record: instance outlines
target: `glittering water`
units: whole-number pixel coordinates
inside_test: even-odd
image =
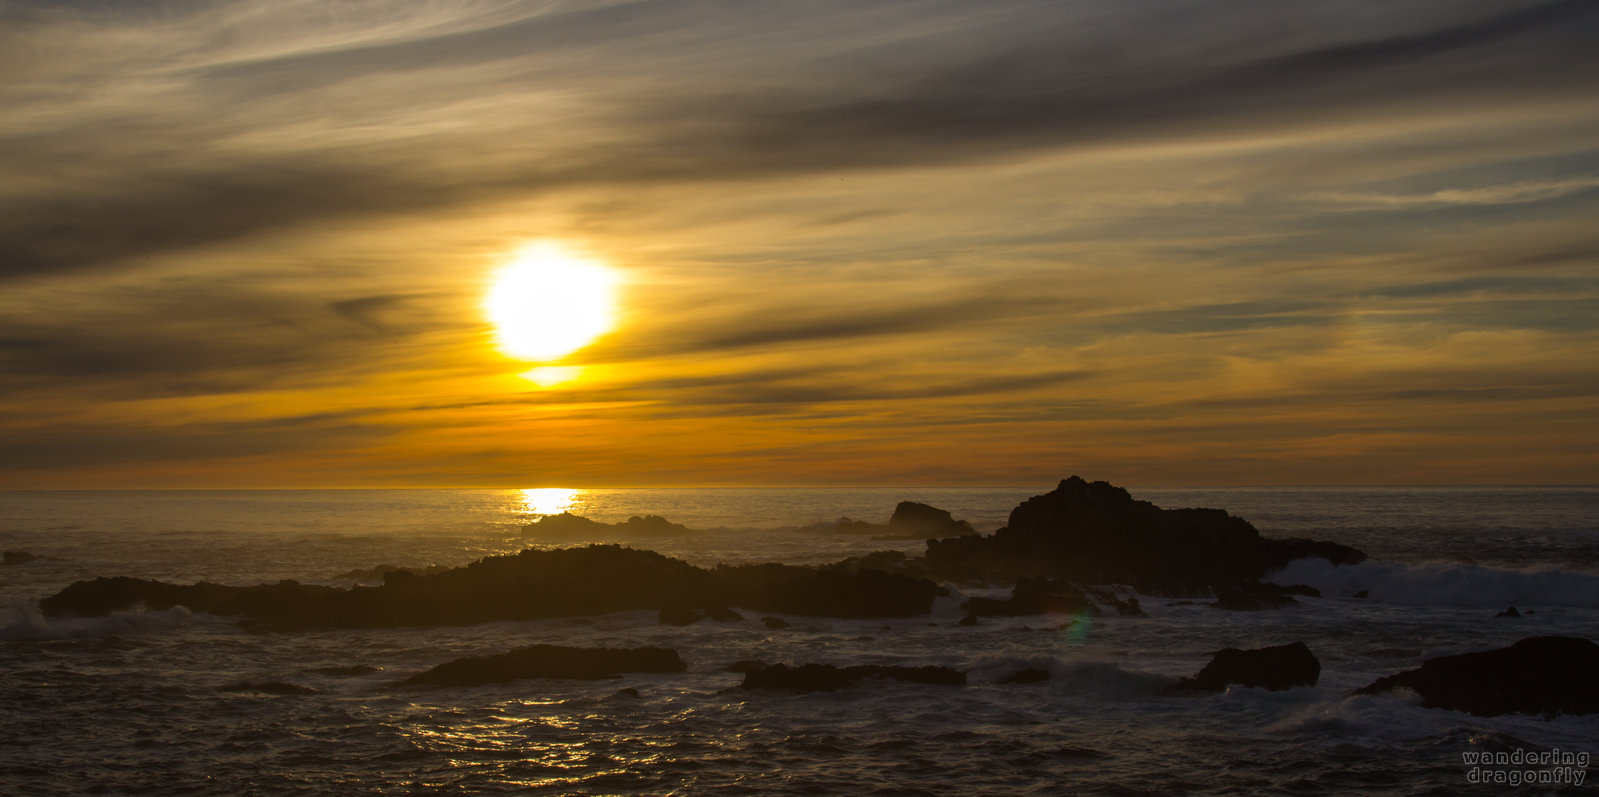
[[[1599,718],[1480,717],[1420,708],[1397,697],[1347,697],[1350,690],[1431,656],[1499,646],[1540,633],[1599,638],[1599,490],[1135,490],[1162,506],[1217,505],[1248,518],[1270,536],[1309,536],[1357,545],[1379,558],[1351,569],[1295,564],[1284,580],[1317,584],[1327,596],[1284,611],[1235,613],[1146,596],[1150,618],[1009,618],[958,628],[957,600],[941,601],[931,616],[889,622],[798,618],[783,632],[753,622],[660,626],[651,612],[450,628],[243,634],[229,620],[176,610],[46,622],[34,602],[77,579],[107,574],[244,584],[283,579],[340,584],[339,574],[376,565],[453,565],[530,546],[587,542],[530,538],[524,524],[541,514],[568,510],[607,522],[653,513],[709,533],[631,543],[699,563],[763,561],[822,562],[889,546],[916,552],[921,543],[799,533],[784,528],[846,516],[882,523],[899,499],[944,506],[986,532],[1003,524],[1011,506],[1045,489],[697,490],[0,493],[0,546],[42,558],[0,570],[0,788],[7,794],[511,792],[537,794],[928,794],[1457,792],[1470,789],[1461,752],[1482,749],[1599,750]],[[423,692],[394,690],[390,684],[446,660],[537,643],[675,647],[690,671],[595,682],[538,681]],[[736,661],[943,664],[970,672],[965,689],[886,683],[815,695],[745,693],[723,665]],[[1318,686],[1273,693],[1244,688],[1206,697],[1162,694],[1171,678],[1194,673],[1218,647],[1277,644],[1305,640],[1324,666]],[[1027,686],[997,683],[1021,667],[1049,668],[1052,680]],[[1491,616],[1510,601],[1537,613],[1511,622]],[[356,664],[376,670],[340,676],[318,670]],[[301,686],[312,694],[276,694],[266,684]]]

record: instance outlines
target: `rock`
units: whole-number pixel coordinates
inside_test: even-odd
[[[1496,618],[1518,618],[1522,616],[1515,606],[1510,606],[1505,610],[1500,612],[1495,615]]]
[[[705,616],[709,619],[719,622],[743,622],[747,620],[743,615],[734,610],[724,607],[717,607],[713,606],[705,609]]]
[[[1119,616],[1148,617],[1147,613],[1142,609],[1136,596],[1131,596],[1126,600],[1122,600],[1117,593],[1108,588],[1096,587],[1091,587],[1083,590],[1101,602],[1108,604],[1117,611]]]
[[[1049,670],[1037,668],[1024,668],[999,680],[998,684],[1028,684],[1046,681],[1050,680],[1051,676]]]
[[[1369,590],[1359,590],[1352,594],[1352,597],[1358,599],[1369,599]]]
[[[921,538],[970,534],[973,530],[968,522],[955,520],[948,511],[915,502],[905,501],[898,504],[888,524],[891,532],[897,536],[912,538]]]
[[[638,689],[631,687],[623,687],[615,692],[613,696],[621,698],[637,698],[639,695]]]
[[[976,614],[969,612],[968,611],[956,625],[966,627],[979,625],[979,620]]]
[[[867,665],[843,667],[821,664],[808,664],[797,667],[778,664],[746,673],[742,688],[788,691],[798,693],[829,692],[850,686],[869,678],[883,678],[922,684],[960,686],[966,683],[965,673],[945,667],[929,666],[912,667],[904,666]]]
[[[279,681],[268,681],[266,682],[244,682],[231,684],[221,687],[220,691],[239,693],[254,693],[280,695],[312,695],[317,694],[316,690],[311,688]]]
[[[764,669],[768,666],[765,663],[758,660],[751,660],[747,659],[733,662],[721,668],[724,672],[741,673],[747,673]]]
[[[530,549],[514,555],[488,557],[466,566],[427,574],[395,569],[384,574],[383,585],[342,588],[285,582],[248,588],[204,583],[182,585],[122,577],[77,582],[39,602],[45,616],[102,616],[133,605],[159,611],[181,605],[197,612],[240,617],[256,630],[451,625],[607,614],[620,611],[674,609],[691,606],[739,606],[765,612],[807,616],[856,617],[907,617],[927,614],[944,589],[925,579],[873,570],[769,564],[705,569],[652,552],[612,544],[549,550]]]
[[[1508,714],[1599,714],[1599,645],[1580,637],[1526,637],[1507,648],[1428,659],[1420,668],[1382,678],[1354,692],[1359,695],[1376,694],[1402,687],[1417,691],[1426,707],[1462,711],[1481,716]]]
[[[663,625],[678,626],[686,626],[705,618],[699,612],[691,609],[676,607],[661,609],[658,615],[658,622]]]
[[[364,675],[379,672],[382,668],[366,665],[351,665],[347,666],[335,666],[310,669],[306,672],[322,675],[347,677]]]
[[[1287,645],[1247,650],[1228,648],[1214,654],[1211,660],[1197,675],[1179,680],[1171,689],[1178,690],[1222,691],[1230,684],[1268,689],[1274,691],[1315,684],[1319,677],[1320,663],[1303,642],[1295,642]]]
[[[780,618],[768,616],[762,618],[761,622],[769,629],[774,630],[778,630],[787,629],[791,627],[790,623]]]
[[[654,515],[634,516],[622,523],[606,524],[566,512],[545,516],[527,526],[528,531],[543,537],[574,537],[588,539],[603,539],[674,536],[685,536],[697,533],[685,526],[671,522],[662,517]]]
[[[1096,604],[1079,587],[1062,581],[1038,578],[1025,578],[1018,581],[1012,591],[1011,597],[1004,600],[980,597],[968,599],[962,606],[970,613],[982,617],[1039,615],[1046,614],[1075,614],[1091,616],[1098,616],[1100,612]]]
[[[1012,511],[1007,526],[987,536],[969,535],[928,541],[925,559],[935,578],[958,580],[1005,580],[1031,576],[1052,578],[1083,584],[1128,584],[1145,594],[1185,597],[1223,585],[1250,583],[1298,558],[1323,557],[1336,564],[1353,564],[1366,558],[1362,552],[1338,544],[1297,539],[1265,540],[1251,524],[1218,509],[1163,509],[1148,502],[1135,500],[1125,490],[1103,482],[1090,483],[1074,476],[1047,494],[1028,499]]]
[[[854,520],[847,517],[842,517],[835,521],[815,523],[800,527],[799,531],[803,533],[816,534],[840,534],[885,536],[890,533],[890,528],[886,525]]]
[[[37,556],[25,551],[4,551],[0,556],[0,564],[7,566],[22,565],[37,560]]]
[[[448,662],[399,682],[396,686],[446,687],[479,685],[535,678],[594,680],[613,678],[628,672],[676,673],[685,671],[686,666],[675,650],[656,647],[620,648],[582,648],[540,644],[493,655],[466,657]]]

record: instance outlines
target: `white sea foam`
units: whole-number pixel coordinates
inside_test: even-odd
[[[1372,601],[1410,605],[1483,607],[1528,606],[1554,606],[1599,608],[1599,575],[1545,568],[1520,570],[1443,562],[1409,563],[1371,560],[1354,565],[1336,566],[1322,558],[1296,560],[1265,579],[1281,585],[1306,584],[1317,588],[1328,598],[1350,597],[1362,591]]]
[[[180,606],[156,612],[136,611],[119,612],[103,617],[81,618],[46,618],[35,605],[16,605],[0,610],[0,640],[36,640],[99,637],[165,629],[189,622],[193,614],[187,608]]]

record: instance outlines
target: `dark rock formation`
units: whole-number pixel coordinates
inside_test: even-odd
[[[1147,594],[1185,596],[1208,591],[1219,585],[1250,583],[1298,558],[1322,557],[1340,565],[1363,561],[1364,554],[1347,546],[1301,539],[1264,539],[1250,523],[1217,509],[1163,509],[1148,502],[1135,500],[1125,490],[1103,482],[1090,483],[1074,476],[1047,494],[1029,499],[1012,511],[1007,526],[986,537],[971,535],[928,541],[926,563],[936,578],[1004,580],[1027,576],[1056,578],[1084,584],[1128,584]]]
[[[807,664],[796,667],[778,664],[746,673],[741,688],[774,690],[803,693],[836,691],[868,678],[883,678],[922,684],[957,686],[966,685],[965,673],[945,667],[929,666],[910,667],[906,666],[864,665],[844,667],[821,664]]]
[[[719,606],[712,606],[705,609],[705,616],[709,619],[718,622],[743,622],[747,620],[743,615],[732,609]]]
[[[963,606],[969,613],[982,617],[1040,615],[1045,614],[1079,614],[1097,617],[1100,613],[1098,607],[1080,588],[1066,582],[1040,578],[1024,578],[1017,582],[1009,599],[999,599],[978,597],[967,600]]]
[[[1419,668],[1382,678],[1358,690],[1354,694],[1377,694],[1405,686],[1419,693],[1426,707],[1456,710],[1482,716],[1493,716],[1510,713],[1551,715],[1559,713],[1578,714],[1599,713],[1599,645],[1585,639],[1570,637],[1529,637],[1507,648],[1429,659]]]
[[[1500,612],[1495,615],[1496,618],[1517,618],[1521,617],[1522,612],[1519,612],[1515,606],[1510,606],[1505,610]]]
[[[742,674],[764,669],[768,666],[763,661],[746,659],[735,661],[721,668],[725,672],[738,673]]]
[[[684,671],[686,666],[675,650],[653,647],[625,649],[609,648],[582,648],[540,644],[493,655],[467,657],[448,662],[399,682],[396,686],[442,687],[478,685],[536,678],[596,680],[618,677],[627,672],[675,673]]]
[[[898,504],[889,522],[889,528],[894,535],[912,538],[921,538],[970,534],[973,530],[968,522],[955,520],[948,511],[915,502],[905,501]]]
[[[1197,675],[1179,680],[1171,689],[1180,690],[1222,691],[1230,684],[1262,688],[1275,691],[1300,686],[1314,685],[1319,677],[1320,663],[1303,642],[1295,642],[1287,645],[1247,650],[1228,648],[1214,654],[1212,659]]]
[[[699,612],[692,609],[677,607],[670,607],[662,610],[658,613],[658,622],[663,625],[678,626],[686,626],[705,618]]]
[[[4,551],[0,556],[0,564],[8,566],[25,564],[37,560],[37,556],[25,551]]]
[[[768,616],[762,618],[761,622],[769,629],[774,630],[778,630],[787,629],[791,627],[790,623],[780,618]]]
[[[1051,677],[1049,670],[1038,668],[1024,668],[999,680],[998,684],[1028,684],[1049,681]]]
[[[975,613],[967,612],[956,625],[966,627],[975,626],[979,624],[979,618]]]
[[[365,675],[381,671],[382,668],[366,665],[350,665],[316,668],[306,670],[310,673],[324,675],[346,677]]]
[[[882,571],[766,564],[705,569],[651,552],[609,544],[554,550],[529,550],[513,555],[489,557],[466,566],[429,574],[400,571],[387,572],[383,586],[344,589],[287,582],[241,588],[202,582],[188,586],[131,578],[105,578],[78,582],[40,602],[46,616],[95,616],[134,606],[160,611],[180,604],[196,612],[245,617],[258,629],[456,625],[486,622],[710,606],[738,606],[766,612],[807,616],[858,617],[906,617],[926,614],[943,589],[930,581]]]
[[[581,516],[563,512],[559,514],[546,516],[527,526],[528,531],[539,536],[554,537],[576,537],[590,539],[683,536],[695,534],[693,530],[655,515],[633,516],[623,523],[611,524],[597,522]]]
[[[799,528],[802,533],[819,534],[839,534],[885,536],[889,534],[891,530],[887,525],[856,520],[846,517],[841,517],[835,521],[814,523]]]

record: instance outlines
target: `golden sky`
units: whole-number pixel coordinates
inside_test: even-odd
[[[781,485],[790,484],[1047,485],[1071,473],[1132,485],[1599,483],[1599,4],[1588,0],[1283,3],[1278,0],[975,2],[58,2],[0,2],[0,488]],[[527,246],[551,246],[607,266],[617,279],[613,329],[566,356],[538,362],[505,355],[483,305],[497,274]],[[544,386],[519,376],[538,365],[582,368]]]

